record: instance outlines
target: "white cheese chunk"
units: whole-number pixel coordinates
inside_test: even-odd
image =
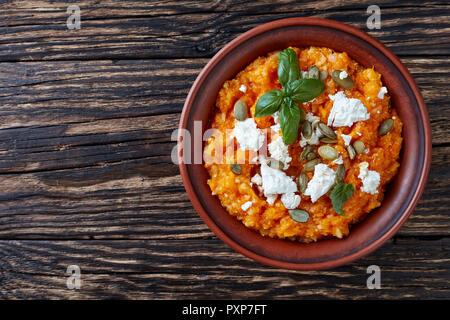
[[[281,129],[279,115],[279,111],[278,111],[273,114],[272,113],[273,120],[274,118],[275,125],[271,126],[271,129],[278,133]]]
[[[341,136],[344,141],[345,146],[349,146],[351,142],[352,138],[352,136],[350,135],[341,134]]]
[[[343,161],[342,156],[339,156],[338,158],[332,161],[332,163],[340,165],[341,164],[343,164]]]
[[[311,196],[311,201],[314,203],[322,196],[328,192],[335,182],[336,175],[335,171],[330,168],[324,164],[317,164],[314,169],[314,176],[309,182],[305,191],[304,194]]]
[[[271,125],[271,129],[276,132],[279,133],[281,129],[280,124],[276,124],[272,126]]]
[[[358,176],[362,181],[363,182],[363,186],[361,189],[363,192],[371,194],[377,194],[378,190],[377,189],[380,183],[380,175],[379,173],[375,171],[369,170],[368,169],[369,164],[367,162],[363,162],[359,164],[360,169],[360,173]]]
[[[288,169],[289,167],[289,163],[292,159],[289,155],[288,146],[283,141],[282,136],[278,136],[278,138],[277,138],[271,142],[268,146],[269,151],[272,158],[281,162],[284,163],[284,170]]]
[[[258,129],[256,123],[253,118],[249,118],[244,121],[236,121],[235,126],[233,133],[237,140],[241,149],[246,150],[258,151],[263,144],[264,140],[264,135],[260,129]]]
[[[253,204],[252,201],[249,201],[245,203],[241,206],[241,208],[243,211],[247,211],[252,205]]]
[[[276,200],[278,196],[277,194],[267,194],[266,196],[267,200],[266,198],[267,203],[270,203],[268,204],[273,205]]]
[[[301,197],[298,195],[294,193],[286,193],[281,196],[281,200],[286,209],[293,209],[297,208],[301,201]]]
[[[369,119],[370,115],[367,111],[367,109],[359,99],[351,98],[346,97],[342,90],[334,95],[329,95],[329,98],[334,101],[333,106],[330,112],[328,119],[328,126],[339,127],[347,126],[351,127],[355,122],[362,121]]]
[[[297,186],[291,177],[287,176],[285,172],[275,169],[271,168],[263,161],[261,164],[262,188],[266,197],[270,194],[280,194],[293,192],[297,192]]]
[[[348,73],[344,70],[345,71],[340,72],[339,77],[341,80],[342,80],[348,77]]]
[[[262,183],[262,177],[257,173],[252,177],[251,182],[256,184],[257,185],[261,185]]]
[[[388,93],[387,88],[383,86],[384,87],[381,87],[379,91],[377,96],[378,96],[379,99],[383,99],[385,94]]]

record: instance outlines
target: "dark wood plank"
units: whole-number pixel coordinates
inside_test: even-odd
[[[378,3],[382,9],[382,29],[377,31],[368,30],[366,26],[367,15],[366,10],[372,2],[350,1],[343,6],[340,2],[330,1],[313,1],[306,4],[296,1],[287,1],[279,5],[266,1],[241,3],[229,0],[217,2],[211,1],[179,3],[175,1],[167,3],[159,2],[146,4],[139,1],[132,1],[125,6],[113,1],[77,1],[82,11],[82,26],[80,30],[68,30],[66,24],[68,3],[60,1],[39,1],[32,5],[26,1],[8,1],[3,5],[0,14],[0,61],[59,60],[71,60],[182,57],[209,57],[238,35],[260,24],[283,18],[303,16],[312,16],[332,19],[348,23],[369,32],[390,47],[398,55],[448,55],[450,48],[449,33],[444,31],[449,27],[449,6],[446,2],[430,1],[395,4],[384,1]],[[409,14],[414,10],[414,15]]]
[[[62,133],[68,131],[72,135],[85,133],[93,135],[98,133],[105,134],[112,130],[110,137],[119,132],[109,126],[115,119],[126,118],[133,126],[131,118],[146,118],[151,130],[158,125],[163,132],[158,138],[170,141],[170,132],[177,127],[177,122],[171,114],[181,112],[184,101],[190,87],[203,66],[207,63],[208,59],[162,59],[156,61],[152,60],[49,62],[0,63],[0,76],[0,148],[7,149],[12,146],[1,144],[22,136],[24,140],[37,139],[46,139],[60,137],[59,141],[46,140],[52,146],[75,142]],[[434,145],[450,143],[450,127],[446,120],[450,111],[447,101],[450,91],[448,85],[450,70],[450,62],[446,57],[424,58],[402,58],[417,81],[428,107],[433,133]],[[132,130],[137,131],[142,129],[145,119],[141,119]],[[91,142],[96,144],[95,137],[88,137]],[[153,115],[166,115],[166,119]]]
[[[147,1],[134,0],[123,2],[107,0],[48,1],[0,0],[0,252],[0,298],[143,298],[178,299],[182,298],[285,299],[307,298],[446,299],[450,296],[449,250],[450,176],[448,169],[450,146],[449,105],[450,44],[449,27],[450,5],[443,1],[377,1],[382,10],[382,30],[368,31],[366,25],[368,0],[339,2],[333,0],[295,1]],[[317,16],[345,22],[367,31],[400,55],[420,86],[429,110],[434,145],[431,174],[424,195],[412,216],[396,236],[373,254],[345,267],[321,272],[296,272],[272,269],[253,262],[230,249],[212,234],[193,209],[182,185],[177,166],[171,162],[170,154],[174,144],[171,138],[188,91],[195,78],[211,56],[233,38],[255,26],[274,20],[296,16]],[[80,265],[82,273],[82,290],[76,291],[66,289],[66,267],[72,264]],[[373,264],[380,265],[382,272],[382,290],[367,290],[366,285],[366,267]],[[66,29],[68,4],[78,4],[82,11],[82,30]]]
[[[78,238],[193,239],[213,236],[194,211],[184,191],[177,167],[171,161],[170,155],[175,143],[171,141],[171,133],[178,127],[179,114],[190,86],[208,59],[154,60],[1,63],[0,74],[0,187],[4,192],[0,196],[0,239]],[[421,88],[428,106],[433,130],[434,145],[432,170],[426,191],[414,214],[399,234],[405,236],[418,235],[425,236],[448,235],[450,201],[448,194],[450,179],[447,168],[448,162],[450,129],[447,118],[449,107],[446,100],[450,92],[447,82],[450,72],[449,61],[445,58],[410,58],[403,59],[412,72]]]
[[[188,239],[209,238],[213,235],[193,209],[185,193],[176,165],[170,163],[167,155],[164,159],[157,157],[119,161],[115,163],[79,168],[33,172],[26,174],[8,174],[0,176],[0,187],[3,191],[0,197],[0,239],[127,239]],[[433,149],[433,161],[431,173],[424,195],[408,222],[399,232],[399,236],[449,236],[450,216],[450,199],[448,191],[450,187],[450,175],[448,171],[448,157],[450,147],[438,147]]]
[[[413,238],[391,241],[371,255],[347,266],[332,270],[317,272],[299,272],[275,269],[258,264],[231,250],[218,240],[164,241],[7,241],[0,241],[0,271],[0,298],[42,298],[61,299],[110,298],[133,299],[137,298],[180,299],[184,298],[197,299],[294,299],[298,298],[381,299],[427,299],[448,298],[450,291],[449,275],[450,257],[449,251],[450,239],[423,240]],[[68,265],[78,265],[81,270],[81,290],[69,290],[66,286],[67,277],[66,270]],[[366,288],[367,267],[374,264],[381,268],[381,290],[370,290]]]

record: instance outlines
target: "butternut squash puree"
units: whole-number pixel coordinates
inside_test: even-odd
[[[344,182],[355,185],[355,193],[343,206],[345,217],[334,212],[329,196],[325,195],[312,204],[309,196],[301,195],[301,202],[298,208],[309,212],[310,218],[307,223],[298,223],[291,219],[279,196],[273,205],[268,204],[262,194],[255,185],[251,185],[251,178],[259,169],[259,165],[249,163],[255,155],[243,150],[237,149],[234,158],[228,158],[225,164],[212,163],[204,164],[210,176],[208,182],[213,194],[217,195],[223,207],[246,226],[258,231],[263,235],[278,238],[288,238],[308,242],[333,237],[341,238],[349,234],[350,226],[360,221],[371,211],[380,205],[384,197],[385,185],[396,175],[399,165],[398,160],[402,142],[402,123],[395,110],[391,107],[389,94],[385,94],[383,100],[377,97],[379,91],[382,86],[381,75],[372,68],[365,68],[354,61],[344,52],[339,53],[327,48],[310,47],[310,48],[294,48],[299,58],[302,72],[315,64],[319,69],[328,71],[328,77],[325,81],[325,91],[313,101],[302,105],[305,111],[320,117],[321,121],[326,123],[333,104],[328,95],[344,90],[332,80],[330,75],[333,70],[345,70],[354,81],[355,85],[352,90],[345,90],[346,97],[361,99],[370,114],[370,119],[356,123],[351,127],[334,128],[337,132],[352,136],[354,141],[358,139],[363,141],[369,152],[360,154],[350,161],[343,141],[339,138],[335,148],[342,156],[346,171]],[[254,117],[255,108],[258,98],[266,92],[273,89],[281,89],[277,74],[278,52],[272,52],[255,60],[233,79],[225,82],[218,95],[214,114],[211,120],[210,127],[220,130],[225,137],[225,130],[233,130],[235,121],[233,110],[234,103],[239,99],[243,99],[249,108],[249,117]],[[373,195],[361,191],[362,181],[358,178],[359,172],[358,164],[365,161],[369,163],[369,168],[378,172],[381,179],[377,194]],[[288,147],[292,160],[289,168],[286,172],[288,176],[298,177],[305,162],[300,160],[302,149],[299,144],[300,134],[298,140]],[[378,131],[380,124],[389,117],[395,119],[393,128],[388,135],[379,136]],[[223,148],[212,138],[206,142],[204,151],[206,156],[214,157],[216,148]],[[228,162],[246,159],[242,166],[242,174],[236,175],[231,172]],[[254,118],[259,128],[268,128],[274,124],[273,117]],[[339,166],[321,158],[321,162],[335,170]],[[242,210],[241,205],[252,200],[252,206],[246,211]],[[237,142],[228,143],[226,148],[237,148]],[[239,90],[242,84],[247,88],[245,93]],[[314,172],[307,172],[308,178],[312,179]],[[228,137],[231,142],[234,137]]]

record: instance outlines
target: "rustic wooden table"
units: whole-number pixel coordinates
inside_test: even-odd
[[[271,1],[88,1],[3,1],[0,7],[0,298],[169,298],[271,298],[286,299],[309,298],[450,298],[450,194],[450,131],[448,98],[450,94],[450,4],[445,1],[376,1],[381,9],[381,30],[368,30],[366,9],[374,1],[283,1],[277,4]],[[182,184],[177,166],[171,163],[170,154],[174,144],[170,135],[177,127],[184,100],[192,83],[209,58],[234,37],[258,25],[278,18],[312,16],[334,19],[361,28],[380,40],[397,54],[413,74],[427,103],[433,134],[433,157],[430,177],[424,195],[410,219],[395,237],[373,254],[347,266],[321,272],[293,272],[265,267],[234,252],[212,234],[193,209]],[[373,263],[381,267],[381,290],[367,290],[367,267]],[[81,30],[68,30],[66,23],[70,3],[81,8]],[[68,265],[78,265],[81,270],[81,288],[73,290],[66,287]]]

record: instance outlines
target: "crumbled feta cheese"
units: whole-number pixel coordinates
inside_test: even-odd
[[[252,201],[249,201],[245,203],[241,206],[241,208],[243,211],[247,211],[252,205],[253,204]]]
[[[363,152],[366,154],[368,154],[370,151],[370,149],[366,148],[366,150],[365,148]]]
[[[244,94],[246,92],[247,88],[246,86],[242,84],[239,89],[239,91],[243,92]]]
[[[280,111],[278,111],[273,114],[272,113],[273,120],[274,118],[275,125],[271,126],[271,129],[278,133],[281,129],[280,125],[279,112]]]
[[[334,101],[333,106],[330,112],[328,119],[328,126],[332,126],[337,127],[347,126],[351,127],[355,122],[362,121],[369,119],[370,115],[367,111],[367,109],[359,99],[351,98],[347,98],[344,93],[345,92],[340,91],[334,95],[329,95],[330,99]]]
[[[251,161],[252,164],[257,164],[259,160],[259,158],[258,157],[254,157]]]
[[[363,186],[361,189],[363,192],[371,194],[377,194],[378,192],[377,187],[379,186],[380,182],[380,175],[377,171],[368,170],[368,165],[370,165],[366,162],[363,162],[359,164],[360,169],[360,173],[358,176],[362,181],[363,182]]]
[[[379,91],[377,96],[378,96],[379,99],[383,99],[385,94],[388,93],[387,88],[383,86],[384,87],[381,87]]]
[[[320,122],[320,118],[319,117],[314,115],[311,113],[307,113],[306,116],[306,120],[307,120],[313,124],[318,124],[316,123]]]
[[[343,164],[343,161],[342,156],[339,156],[338,158],[332,161],[332,163],[340,165],[341,164]]]
[[[310,139],[306,139],[302,134],[301,136],[300,145],[303,149],[307,144],[313,145],[315,145],[319,144],[319,140],[322,135],[322,134],[318,128],[318,123],[320,122],[320,118],[316,116],[315,116],[311,113],[307,113],[306,118],[312,125],[312,134]]]
[[[244,121],[236,121],[234,130],[233,132],[242,150],[249,150],[258,151],[263,144],[264,140],[264,135],[260,129],[258,129],[256,124],[253,118],[249,118]]]
[[[272,116],[274,120],[274,121],[276,124],[280,124],[279,113],[279,111],[276,111],[276,112],[272,114]]]
[[[277,194],[269,194],[265,195],[266,197],[267,204],[268,203],[271,205],[273,205],[276,200],[278,196]]]
[[[345,71],[340,72],[339,77],[341,80],[342,80],[348,77],[348,73],[344,70]]]
[[[314,204],[320,197],[328,192],[335,182],[336,175],[335,171],[330,168],[324,164],[317,164],[314,169],[314,176],[309,182],[305,191],[304,194],[311,196],[311,200]]]
[[[293,209],[297,208],[301,201],[301,197],[298,195],[294,193],[286,193],[281,196],[281,200],[286,209]]]
[[[270,167],[263,161],[261,164],[262,188],[266,197],[270,194],[280,194],[293,192],[297,192],[297,186],[291,177],[287,176],[284,172]]]
[[[279,133],[279,132],[281,129],[281,128],[280,124],[276,124],[272,126],[271,125],[271,129],[276,132]]]
[[[391,118],[394,120],[397,118],[394,116]]]
[[[251,182],[256,184],[257,185],[261,185],[262,183],[262,177],[257,173],[252,177]]]
[[[352,138],[352,136],[350,135],[341,134],[341,136],[344,141],[345,146],[349,146],[351,142]]]
[[[283,138],[279,135],[278,138],[274,140],[269,144],[268,143],[268,148],[272,158],[281,162],[284,163],[284,170],[288,169],[289,167],[289,163],[292,159],[289,155],[288,146],[283,142]]]
[[[357,135],[362,136],[362,134],[360,132],[356,132],[356,134],[359,134]]]

